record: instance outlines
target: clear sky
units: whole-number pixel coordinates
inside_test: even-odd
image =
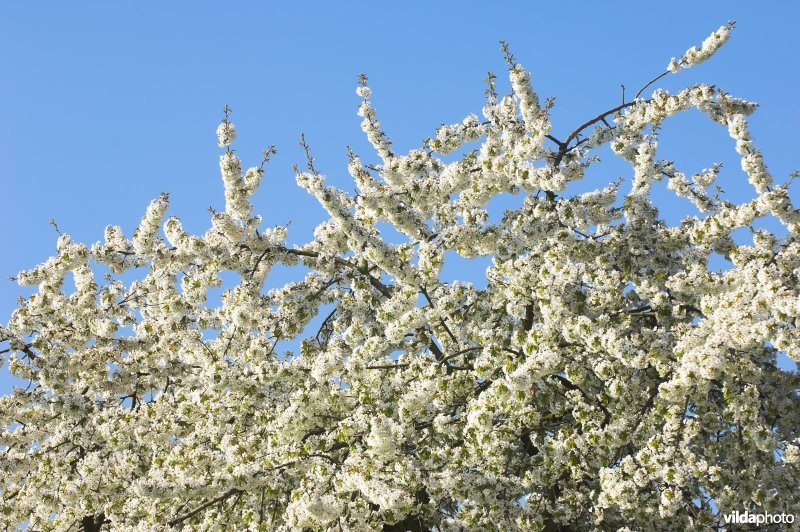
[[[346,144],[365,156],[372,155],[359,128],[355,79],[360,71],[368,74],[379,118],[400,152],[417,146],[443,122],[452,123],[482,108],[485,72],[497,72],[504,92],[508,88],[497,40],[507,39],[518,60],[530,71],[539,96],[557,96],[554,135],[562,137],[580,123],[619,103],[622,83],[631,91],[665,69],[666,64],[730,19],[738,21],[732,39],[712,60],[660,83],[672,91],[703,80],[762,105],[750,121],[755,140],[778,183],[800,165],[798,101],[800,42],[796,36],[800,7],[796,2],[472,2],[210,2],[206,1],[70,2],[40,1],[0,3],[0,202],[0,322],[5,323],[25,290],[4,278],[39,263],[55,252],[56,233],[48,221],[54,217],[62,231],[87,244],[101,239],[106,224],[120,225],[130,236],[150,200],[163,191],[171,192],[171,214],[181,217],[187,230],[202,234],[209,225],[208,207],[224,208],[215,133],[225,103],[231,106],[240,137],[234,145],[246,166],[259,163],[262,148],[275,143],[279,151],[254,202],[269,226],[291,221],[290,242],[305,242],[324,214],[313,199],[295,185],[291,166],[304,160],[296,141],[303,131],[317,159],[316,166],[335,186],[354,188],[346,171]],[[692,113],[664,125],[660,156],[673,158],[687,174],[725,161],[720,183],[735,200],[752,196],[725,130]],[[681,205],[664,195],[662,214],[674,222],[682,217]],[[614,165],[589,188],[601,187],[623,171]],[[0,370],[0,393],[9,389],[10,379]],[[459,277],[458,264],[449,273]]]

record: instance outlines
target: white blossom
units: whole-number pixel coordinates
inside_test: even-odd
[[[225,121],[221,122],[217,129],[218,147],[226,147],[230,145],[236,137],[236,129],[234,125],[226,119]]]
[[[0,526],[7,529],[214,530],[668,530],[723,529],[725,513],[756,508],[778,513],[799,508],[800,417],[797,375],[777,367],[778,355],[800,360],[800,217],[787,184],[775,185],[745,118],[757,107],[704,83],[617,103],[564,139],[551,135],[550,102],[541,103],[524,68],[510,60],[511,95],[498,95],[492,80],[481,120],[475,114],[440,128],[417,149],[396,153],[377,118],[364,77],[358,90],[362,128],[381,163],[348,153],[355,194],[332,186],[312,164],[295,179],[328,213],[309,241],[290,246],[287,225],[268,226],[254,213],[251,198],[266,176],[263,164],[245,169],[239,155],[228,148],[219,158],[225,209],[211,210],[209,228],[197,236],[168,212],[167,194],[151,202],[131,239],[118,226],[107,226],[101,241],[87,247],[62,233],[51,258],[17,275],[19,284],[33,287],[0,331],[0,362],[25,383],[0,399]],[[746,200],[706,190],[717,182],[738,188],[737,176],[711,160],[696,174],[662,158],[661,125],[691,108],[728,131],[754,193]],[[669,66],[673,72],[706,60],[728,37],[728,25]],[[485,285],[446,278],[451,261],[484,257]],[[663,192],[685,198],[692,213],[677,225],[665,221],[656,187],[664,179]],[[618,178],[597,170],[598,154],[617,156],[631,167]],[[219,146],[227,149],[236,133],[227,117],[217,130]],[[520,199],[499,217],[492,200],[516,194]],[[715,270],[716,254],[730,260],[728,269]],[[767,230],[760,223],[771,216],[783,225]],[[299,274],[278,283],[286,269]]]

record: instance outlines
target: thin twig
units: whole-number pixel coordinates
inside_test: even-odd
[[[670,73],[669,69],[654,78],[647,83],[640,89],[639,90],[634,97],[634,100],[637,100],[644,90],[660,79],[664,77]]]

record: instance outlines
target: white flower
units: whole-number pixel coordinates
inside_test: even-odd
[[[371,89],[367,86],[359,86],[356,90],[357,95],[365,99],[369,99],[371,97],[372,93]]]
[[[236,129],[233,123],[226,120],[221,122],[217,129],[218,147],[226,147],[230,145],[236,137]]]

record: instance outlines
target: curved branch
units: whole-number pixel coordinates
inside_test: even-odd
[[[632,102],[624,103],[597,116],[589,120],[582,124],[573,131],[562,145],[555,157],[553,164],[554,167],[557,168],[564,156],[569,150],[569,143],[577,138],[577,137],[583,130],[592,125],[603,120],[608,116],[628,107],[632,106],[637,102],[633,101]]]
[[[599,115],[578,126],[562,144],[557,139],[551,138],[552,141],[559,145],[559,150],[555,156],[553,165],[556,169],[563,158],[570,149],[569,145],[586,128],[596,123],[601,121],[605,122],[605,118],[610,115],[622,110],[635,104],[641,94],[649,87],[656,82],[670,73],[668,70],[655,77],[640,88],[635,95],[632,101],[626,103],[624,100],[624,84],[623,87],[623,102],[622,104]]]
[[[347,260],[338,257],[334,257],[334,262],[339,265],[344,266],[357,272],[367,277],[371,285],[385,296],[390,297],[391,293],[388,287],[378,279],[374,277],[368,272],[361,268],[357,265]],[[273,250],[283,252],[294,255],[318,259],[320,258],[320,254],[316,252],[296,249],[291,249],[283,247],[278,247]],[[264,252],[265,255],[269,249]]]

